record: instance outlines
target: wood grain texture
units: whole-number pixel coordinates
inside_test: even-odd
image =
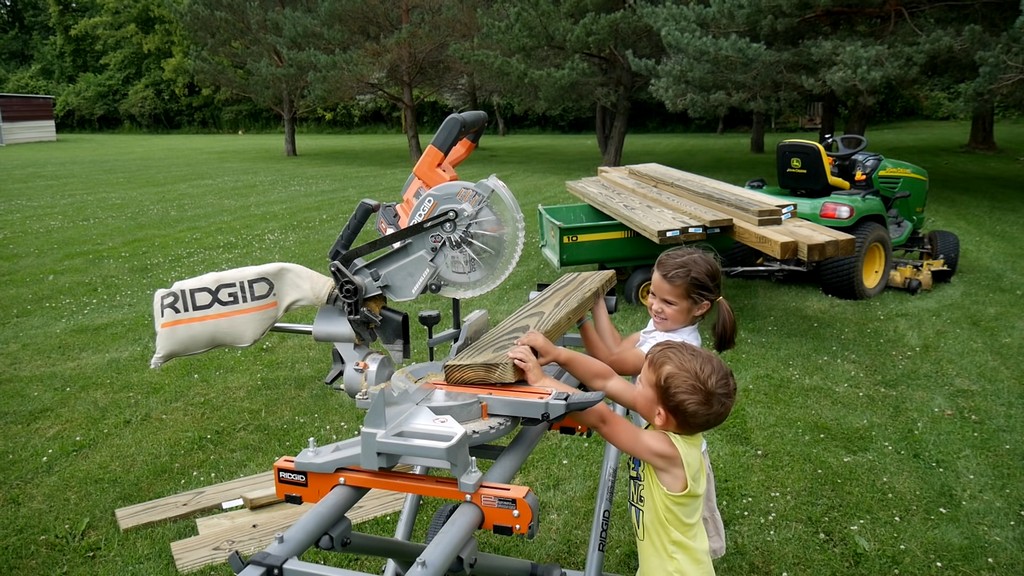
[[[737,220],[758,226],[782,224],[782,210],[778,207],[741,196],[706,187],[698,187],[690,188],[674,180],[674,172],[678,172],[658,164],[642,164],[625,166],[631,177],[635,179],[687,200],[721,212]]]
[[[265,487],[268,483],[273,486],[273,472],[267,472],[225,482],[122,508],[115,510],[115,516],[121,531],[161,521],[186,517],[203,511],[222,507],[222,503],[240,498],[242,494]]]
[[[591,177],[566,183],[567,190],[592,206],[614,217],[621,222],[657,244],[677,244],[682,242],[704,239],[706,234],[702,223],[689,219],[666,208],[609,186],[598,177]]]
[[[703,223],[705,227],[722,229],[732,226],[733,220],[727,215],[702,205],[686,201],[672,194],[667,193],[653,186],[631,178],[626,170],[621,167],[599,167],[599,177],[609,185],[637,197],[661,206],[673,212],[697,222]]]
[[[483,384],[512,383],[523,379],[523,373],[508,359],[507,354],[518,337],[531,329],[542,333],[553,341],[565,334],[583,314],[589,310],[598,296],[606,293],[616,282],[616,273],[611,270],[580,272],[565,274],[529,302],[486,333],[477,341],[444,364],[445,377],[448,384]]]
[[[284,500],[277,495],[275,486],[272,483],[270,486],[245,493],[241,497],[245,508],[250,509],[255,509],[279,503]]]
[[[638,166],[656,166],[659,172],[681,186],[692,189],[707,188],[727,194],[744,197],[756,203],[773,206],[780,209],[782,214],[795,211],[796,205],[793,201],[783,199],[773,195],[760,192],[697,174],[658,164],[637,165]]]
[[[266,548],[276,533],[284,531],[312,508],[312,504],[295,505],[287,504],[278,504],[256,510],[243,509],[214,516],[201,522],[197,520],[199,535],[171,543],[171,551],[177,569],[181,572],[189,572],[208,565],[226,562],[228,555],[236,550],[246,556]],[[400,511],[406,494],[376,490],[371,490],[354,505],[346,515],[354,524],[379,516]]]

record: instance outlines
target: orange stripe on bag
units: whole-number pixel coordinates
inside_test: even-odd
[[[169,321],[160,325],[161,329],[182,325],[204,322],[250,314],[276,308],[278,303],[275,301],[260,306],[239,310],[177,320]]]

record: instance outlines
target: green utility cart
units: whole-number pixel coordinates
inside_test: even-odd
[[[679,244],[664,245],[655,243],[619,221],[588,204],[581,203],[538,207],[541,252],[557,270],[566,267],[597,264],[600,269],[611,269],[617,272],[619,280],[623,285],[626,301],[633,304],[644,303],[650,288],[653,263],[661,252]],[[716,250],[733,242],[728,236],[709,234],[706,240],[700,240],[701,244]]]

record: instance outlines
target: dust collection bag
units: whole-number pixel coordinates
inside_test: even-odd
[[[334,286],[331,278],[300,265],[288,263],[272,263],[211,273],[174,283],[171,288],[156,290],[153,301],[154,326],[156,333],[156,351],[150,362],[152,369],[175,357],[200,353],[219,346],[246,347],[259,340],[287,311],[300,306],[319,306],[325,303]]]

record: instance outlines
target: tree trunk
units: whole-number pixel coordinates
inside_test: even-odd
[[[411,84],[407,82],[403,86],[403,100],[402,104],[403,122],[403,129],[407,137],[410,156],[413,166],[417,162],[422,154],[422,148],[418,133],[418,126],[415,102],[413,96],[413,90]]]
[[[290,157],[297,156],[295,136],[296,114],[291,95],[286,93],[283,98],[281,111],[284,127],[284,134],[285,156]]]
[[[753,114],[750,141],[750,152],[762,155],[765,151],[765,113],[760,111],[755,111]]]
[[[976,103],[973,110],[970,133],[966,147],[971,150],[992,152],[997,150],[997,146],[994,138],[994,107],[991,101],[987,99]]]
[[[823,142],[827,136],[835,135],[836,118],[838,107],[838,100],[832,92],[827,92],[822,101],[822,108],[818,141]]]
[[[492,102],[495,116],[498,128],[498,134],[503,137],[507,135],[507,130],[504,118],[500,110],[500,98],[496,95],[492,97]]]
[[[718,117],[718,125],[716,131],[716,135],[720,135],[724,134],[725,128],[725,113],[721,113]]]
[[[866,132],[871,113],[870,107],[857,103],[851,109],[845,125],[844,134],[855,134],[863,136]]]
[[[609,124],[608,118],[610,111],[599,102],[596,106],[595,117],[595,130],[599,151],[603,158],[606,152],[608,144],[607,140],[608,136]]]

